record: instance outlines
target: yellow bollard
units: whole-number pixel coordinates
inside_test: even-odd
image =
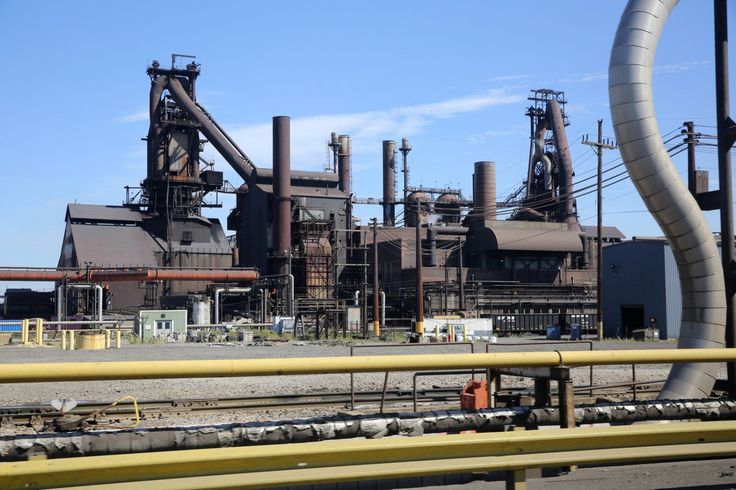
[[[105,336],[105,349],[109,349],[111,346],[111,331],[108,329],[103,329],[103,332]]]
[[[75,350],[75,332],[72,330],[70,330],[69,333],[69,350]]]
[[[416,333],[420,335],[420,336],[424,336],[425,331],[424,326],[424,321],[423,319],[421,320],[416,322]]]
[[[122,333],[120,329],[117,329],[116,332],[116,348],[121,348]]]
[[[67,350],[67,344],[66,333],[65,329],[60,331],[61,335],[61,349],[63,350]]]
[[[23,319],[21,323],[21,343],[25,345],[26,344],[28,343],[29,331],[29,322],[27,319]]]
[[[35,318],[36,328],[36,344],[40,346],[43,345],[43,319],[39,318]]]

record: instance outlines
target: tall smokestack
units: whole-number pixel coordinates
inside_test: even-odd
[[[349,135],[340,135],[338,141],[338,160],[337,164],[338,168],[339,184],[339,189],[342,190],[345,194],[350,195],[351,191],[351,141]]]
[[[275,116],[273,120],[273,233],[273,272],[277,274],[289,274],[288,266],[291,241],[291,186],[290,163],[290,116]]]
[[[495,163],[490,161],[475,162],[475,169],[473,177],[473,215],[475,219],[482,220],[496,220],[496,190]]]
[[[395,187],[396,171],[395,165],[396,143],[392,140],[385,140],[383,143],[383,222],[384,226],[395,226],[395,211],[396,191]]]

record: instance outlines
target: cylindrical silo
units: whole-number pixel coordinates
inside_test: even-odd
[[[496,190],[495,163],[490,161],[475,162],[475,169],[473,177],[473,217],[482,220],[496,220]]]

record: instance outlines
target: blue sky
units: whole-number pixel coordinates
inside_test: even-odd
[[[320,170],[326,161],[326,141],[332,130],[353,136],[354,162],[353,188],[359,197],[380,196],[381,140],[409,137],[414,149],[410,155],[412,185],[461,187],[470,196],[473,161],[495,160],[499,198],[518,186],[525,176],[528,153],[528,120],[524,115],[530,88],[565,90],[571,124],[568,129],[577,180],[593,175],[596,160],[589,147],[578,143],[582,134],[595,135],[597,118],[604,118],[604,133],[612,138],[606,78],[610,48],[624,1],[508,2],[375,1],[177,2],[175,11],[166,10],[171,2],[0,1],[0,41],[4,72],[0,86],[0,126],[3,136],[1,205],[5,236],[0,242],[0,266],[55,266],[59,255],[67,202],[120,204],[124,197],[123,185],[137,185],[145,173],[146,108],[149,82],[144,69],[154,58],[169,66],[171,52],[195,54],[203,72],[198,85],[199,99],[259,166],[271,166],[270,120],[275,114],[292,116],[292,168]],[[684,120],[695,120],[703,132],[714,132],[715,119],[712,2],[683,0],[669,20],[657,54],[654,90],[661,133],[676,130]],[[660,234],[632,186],[626,182],[604,189],[605,224],[617,226],[628,236]],[[579,215],[584,224],[595,224],[595,197],[591,195],[578,198]],[[716,158],[712,149],[698,152],[699,166],[711,171],[711,188],[717,187]],[[241,182],[210,146],[205,153],[236,187]],[[364,220],[382,214],[378,206],[359,210]],[[235,199],[225,195],[225,209],[209,214],[224,218]],[[684,153],[675,159],[681,173],[685,167]],[[718,228],[717,213],[708,213],[715,232]],[[617,159],[617,152],[607,152],[604,163]]]

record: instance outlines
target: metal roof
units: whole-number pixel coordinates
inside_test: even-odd
[[[346,199],[347,195],[342,191],[336,188],[332,187],[296,186],[292,184],[291,189],[291,195],[295,197],[321,197]],[[273,186],[269,184],[257,184],[257,187],[267,193],[272,194],[273,192]]]
[[[601,235],[603,239],[619,239],[621,240],[625,238],[625,236],[618,228],[611,226],[603,226],[601,229]],[[582,231],[587,235],[593,237],[597,237],[597,226],[581,225]]]
[[[489,228],[490,234],[489,238],[491,243],[490,249],[520,251],[549,252],[583,252],[583,247],[581,239],[577,232],[564,230],[550,230],[507,228]]]
[[[68,204],[67,211],[67,220],[71,220],[71,222],[96,222],[119,223],[138,223],[143,221],[143,214],[128,207],[120,206],[95,205],[83,204]]]
[[[155,240],[145,231],[141,228],[132,226],[102,226],[78,224],[70,224],[71,234],[77,260],[80,267],[88,263],[98,266],[113,266],[117,267],[130,266],[147,266],[151,267],[159,265],[156,258],[155,252],[161,250]]]

